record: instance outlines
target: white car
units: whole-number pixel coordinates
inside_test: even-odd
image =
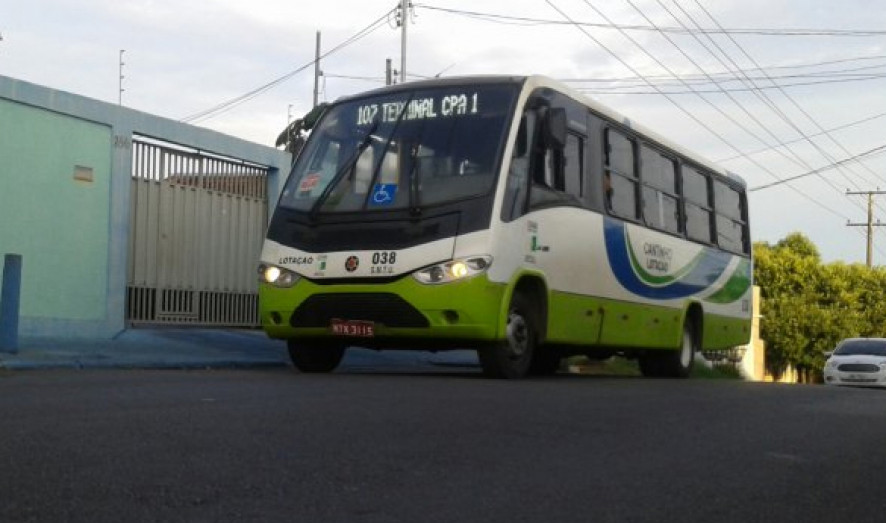
[[[886,387],[886,338],[850,338],[841,341],[829,356],[824,368],[824,383],[830,385],[836,385],[870,387]]]

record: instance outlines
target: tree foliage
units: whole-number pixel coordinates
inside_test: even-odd
[[[329,105],[328,103],[321,103],[306,114],[303,118],[297,119],[290,123],[278,136],[275,145],[281,147],[292,155],[292,161],[294,162],[305,143],[309,132]]]
[[[789,364],[802,371],[820,372],[825,359],[824,352],[832,350],[838,341],[847,337],[886,336],[886,306],[883,299],[886,288],[886,270],[880,268],[870,269],[860,264],[822,263],[818,250],[812,242],[800,233],[793,233],[775,244],[755,243],[755,283],[761,288],[761,337],[767,343],[767,368],[776,375],[781,374]]]

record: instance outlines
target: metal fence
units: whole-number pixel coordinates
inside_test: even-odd
[[[129,324],[184,324],[210,326],[258,326],[258,315],[256,266],[267,224],[267,168],[218,155],[162,143],[146,138],[133,140],[131,191],[131,219],[126,316]]]

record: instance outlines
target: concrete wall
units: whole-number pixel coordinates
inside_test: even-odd
[[[124,329],[130,202],[131,146],[134,133],[264,165],[270,166],[269,186],[270,202],[273,207],[291,160],[288,153],[190,125],[68,93],[0,76],[0,264],[3,254],[14,253],[23,255],[22,272],[20,335],[25,336],[110,338]]]

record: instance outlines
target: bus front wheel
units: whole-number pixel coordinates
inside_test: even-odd
[[[344,355],[345,347],[341,345],[322,345],[302,344],[295,340],[288,340],[287,343],[289,355],[294,366],[300,371],[306,373],[327,373],[333,371],[340,363]]]
[[[685,378],[690,374],[699,344],[697,332],[692,321],[687,320],[684,326],[681,346],[679,350],[660,350],[648,351],[639,357],[639,366],[643,376],[650,377]]]
[[[508,311],[505,340],[492,346],[480,349],[478,353],[481,365],[485,374],[491,377],[513,379],[525,377],[530,369],[538,342],[538,320],[530,301],[524,294],[514,293]]]

